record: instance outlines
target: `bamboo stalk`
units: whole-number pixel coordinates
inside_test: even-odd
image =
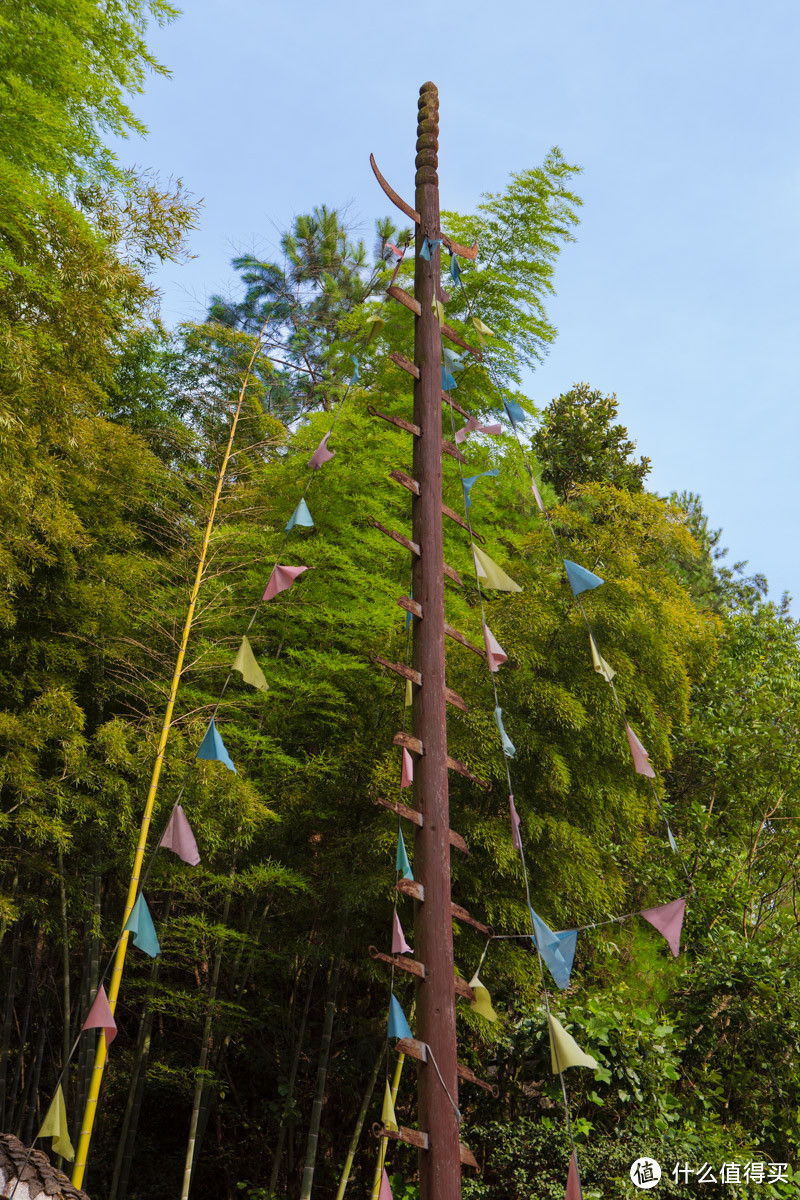
[[[268,1189],[268,1196],[275,1195],[287,1130],[287,1115],[293,1099],[308,1014],[315,980],[316,968],[312,968],[311,976],[306,993],[299,1029],[295,1041],[295,1046],[288,1081],[283,1113],[276,1146]]]
[[[311,1113],[300,1196],[300,1200],[310,1200],[313,1181],[326,1082],[339,977],[343,955],[341,944],[333,964],[329,983],[320,1049],[315,1092]]]
[[[122,922],[123,929],[116,951],[108,993],[110,1011],[115,1012],[128,945],[128,932],[125,927],[137,897],[140,876],[176,698],[211,537],[245,394],[266,327],[266,321],[258,336],[241,385],[205,529],[193,585],[160,733],[156,756],[144,808]],[[72,1177],[72,1185],[80,1190],[83,1183],[107,1054],[105,1034],[102,1030],[99,1035],[90,1085],[82,1120],[82,1125]]]
[[[380,1068],[385,1052],[385,1047],[382,1045],[376,1060],[371,1076],[364,1093],[340,1179],[335,1200],[342,1200],[348,1183],[353,1163],[369,1105],[372,1098]]]
[[[381,1137],[379,1145],[378,1154],[370,1200],[378,1200],[383,1170],[385,1163],[388,1141],[387,1137]],[[392,1104],[395,1104],[401,1078],[405,1055],[399,1054],[391,1087]]]

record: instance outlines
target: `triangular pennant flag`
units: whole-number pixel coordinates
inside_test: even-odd
[[[573,1150],[570,1160],[566,1190],[565,1195],[565,1200],[583,1200],[583,1196],[580,1179],[576,1154]]]
[[[385,319],[376,314],[367,318],[366,322],[370,327],[366,343],[368,346],[374,336],[378,335],[386,324]]]
[[[420,256],[429,261],[432,259],[435,252],[442,244],[442,239],[430,239],[426,237],[423,241],[420,251]]]
[[[151,957],[157,956],[160,952],[160,947],[150,912],[143,894],[140,892],[124,928],[132,933],[134,945]]]
[[[471,319],[478,336],[481,345],[486,346],[485,336],[495,336],[493,331],[478,317],[473,315]]]
[[[461,275],[461,271],[457,261],[457,258],[455,254],[451,253],[450,260],[450,275],[456,285],[460,284]]]
[[[545,513],[545,508],[532,472],[530,472],[531,489],[533,493],[539,509],[543,513]]]
[[[235,659],[230,670],[240,672],[244,682],[259,690],[268,690],[268,684],[264,675],[256,660],[247,636],[243,637]]]
[[[412,949],[406,941],[397,911],[395,908],[393,918],[392,953],[413,953]]]
[[[315,470],[319,470],[323,464],[333,458],[337,451],[328,449],[327,444],[328,439],[332,433],[329,430],[323,437],[314,453],[308,462],[308,466]]]
[[[301,498],[296,508],[292,514],[285,528],[285,532],[290,532],[295,525],[306,527],[314,527],[314,522],[304,498]]]
[[[177,804],[174,808],[167,826],[158,846],[172,851],[185,862],[190,865],[197,865],[201,861],[195,837],[181,804]]]
[[[102,1029],[105,1035],[107,1049],[111,1045],[117,1035],[117,1026],[109,1005],[104,986],[101,984],[81,1030],[96,1028]]]
[[[551,1015],[549,1019],[549,1024],[551,1059],[551,1068],[553,1073],[557,1074],[561,1070],[574,1066],[598,1069],[598,1063],[594,1058],[583,1051],[555,1017]]]
[[[508,592],[521,592],[522,588],[514,581],[482,550],[473,543],[472,548],[478,577],[484,581],[486,587]]]
[[[469,985],[475,993],[475,999],[470,1002],[470,1008],[478,1014],[491,1022],[495,1022],[498,1018],[496,1013],[492,1006],[490,994],[488,990],[482,982],[476,972],[471,980]]]
[[[441,325],[444,321],[444,304],[435,297],[433,297],[431,303],[431,309],[437,317],[438,323]]]
[[[456,388],[457,386],[455,378],[450,374],[445,366],[442,366],[441,371],[441,386],[443,391],[450,391]],[[456,440],[459,440],[456,434]]]
[[[637,736],[631,728],[626,722],[625,728],[634,765],[636,772],[650,778],[654,778],[655,774],[654,770],[650,762],[648,753]]]
[[[448,368],[451,372],[456,373],[465,369],[464,364],[462,360],[462,356],[448,347],[444,347],[443,352]]]
[[[577,930],[553,932],[532,908],[530,909],[536,945],[556,984],[562,990],[568,987],[573,963],[577,940]]]
[[[501,665],[507,661],[507,656],[486,624],[483,621],[483,633],[488,665],[491,673],[496,673]]]
[[[528,415],[516,401],[504,398],[503,403],[510,420],[515,429],[520,424],[524,423]]]
[[[590,645],[592,661],[594,670],[604,678],[610,684],[617,673],[614,670],[599,653],[592,634],[590,632]]]
[[[404,708],[413,705],[413,692],[411,680],[406,680],[404,699]]]
[[[392,994],[390,1000],[390,1004],[388,1024],[388,1038],[412,1038],[412,1034],[404,1013],[396,997]]]
[[[468,510],[471,505],[470,491],[476,481],[483,477],[488,476],[496,477],[499,473],[499,467],[470,477],[466,477],[462,479],[462,485],[464,493],[465,502],[465,506]]]
[[[413,759],[405,746],[402,750],[401,783],[401,788],[412,786],[414,775]]]
[[[410,611],[406,611],[405,622],[405,629],[407,633],[412,621],[412,614]],[[410,590],[410,594],[409,598],[413,601],[413,590]]]
[[[455,441],[458,445],[464,442],[469,433],[474,432],[479,432],[492,435],[498,435],[502,433],[502,429],[501,425],[496,423],[489,425],[481,424],[475,417],[469,417],[465,425],[459,428],[455,434]]]
[[[522,845],[520,830],[521,821],[516,809],[513,795],[509,795],[510,814],[512,834],[512,844],[515,849],[522,852]]]
[[[393,1195],[388,1174],[385,1166],[382,1170],[381,1182],[378,1196],[378,1200],[393,1200]]]
[[[680,942],[686,904],[685,897],[661,906],[641,911],[640,915],[662,934],[667,942],[674,957],[678,958],[680,951]]]
[[[494,712],[495,720],[500,734],[503,750],[506,756],[510,758],[514,757],[516,753],[516,749],[505,731],[502,718],[502,709],[499,707],[495,707]]]
[[[224,763],[228,769],[237,774],[236,769],[224,744],[223,740],[216,727],[214,718],[212,718],[196,755],[196,759],[215,760]]]
[[[276,565],[271,574],[262,598],[262,602],[269,601],[282,592],[291,588],[298,576],[310,568],[303,566],[294,566]]]
[[[360,370],[359,361],[353,356],[351,356],[351,360],[354,368],[352,377],[351,384],[356,381],[360,379]]]
[[[397,872],[402,872],[403,877],[408,880],[413,880],[413,875],[408,857],[402,831],[399,829],[395,868]]]
[[[603,584],[604,580],[585,568],[569,560],[564,560],[564,564],[573,593],[575,597],[585,591],[593,589]]]
[[[69,1137],[65,1100],[60,1082],[36,1137],[52,1137],[52,1152],[70,1161],[74,1160],[75,1153]]]
[[[667,823],[667,829],[669,842],[672,850],[674,854],[678,855],[678,850],[676,842],[671,829]]]
[[[381,1117],[384,1128],[390,1131],[398,1132],[398,1127],[388,1079],[387,1078]]]

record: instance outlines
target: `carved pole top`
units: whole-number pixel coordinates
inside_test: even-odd
[[[438,89],[433,82],[425,82],[420,89],[416,148],[417,152],[415,163],[417,169],[415,181],[417,187],[426,184],[438,185],[438,136],[439,132],[438,109]]]

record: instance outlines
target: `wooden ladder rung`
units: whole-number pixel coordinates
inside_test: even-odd
[[[485,937],[489,937],[493,934],[491,928],[473,918],[466,909],[461,906],[451,902],[451,907],[452,915],[458,920],[464,924],[466,924],[482,933]]]
[[[442,438],[442,452],[464,464],[468,461],[467,460],[464,455],[460,452],[454,444]]]
[[[421,430],[419,426],[402,418],[381,412],[372,405],[368,403],[367,411],[372,417],[381,419],[396,426],[402,430],[410,433],[417,437],[421,437]]]
[[[389,359],[393,362],[400,368],[410,374],[416,379],[420,379],[420,372],[418,367],[405,356],[398,352],[394,352],[389,355]]]
[[[465,349],[479,361],[483,361],[483,353],[463,340],[450,326],[445,324],[441,326],[441,332],[444,337]]]
[[[458,1078],[476,1085],[490,1093],[496,1098],[499,1096],[499,1088],[497,1084],[491,1084],[482,1080],[468,1067],[458,1062],[457,1067]]]
[[[396,469],[391,472],[389,477],[400,484],[417,497],[420,493],[420,487],[419,483],[406,473],[399,469]]]
[[[404,610],[421,619],[423,618],[423,612],[422,605],[418,602],[408,597],[398,597],[396,603]]]
[[[409,897],[420,902],[424,902],[425,898],[425,891],[423,885],[414,880],[410,880],[403,878],[399,878],[396,884],[396,890]]]
[[[371,946],[367,949],[371,957],[375,960],[383,962],[388,965],[406,972],[424,980],[427,976],[424,964],[415,960],[408,958],[403,955],[387,955],[377,950],[376,946]]]
[[[492,787],[491,783],[474,776],[464,764],[448,755],[447,760],[448,768],[453,770],[465,777],[485,791],[491,791]]]
[[[373,663],[388,668],[400,676],[409,680],[418,687],[422,687],[422,677],[421,673],[404,664],[394,663],[379,655],[374,655],[372,659]],[[458,693],[449,687],[445,687],[445,694],[447,702],[458,708],[465,713],[469,711],[465,703]]]
[[[424,756],[424,748],[421,740],[403,731],[395,733],[392,743],[412,751],[420,757]]]
[[[396,285],[391,285],[387,290],[388,295],[419,317],[422,311],[420,303],[412,296],[408,292]]]
[[[479,1170],[478,1164],[472,1151],[462,1142],[459,1143],[460,1159],[461,1163],[477,1170]]]
[[[374,803],[389,810],[410,821],[419,827],[423,827],[424,819],[421,813],[399,802],[393,802],[380,798],[376,798]],[[469,855],[469,848],[464,838],[454,830],[449,829],[449,840],[451,845],[465,854]]]
[[[445,622],[444,627],[444,631],[446,635],[460,644],[469,649],[485,661],[486,655],[485,650],[481,649],[469,641],[461,632]]]
[[[387,1138],[391,1140],[404,1142],[417,1148],[427,1150],[429,1146],[428,1134],[422,1131],[410,1129],[406,1127],[400,1126],[398,1131],[392,1131],[383,1126],[380,1122],[375,1122],[372,1128],[373,1135],[377,1138]]]
[[[459,976],[455,976],[455,990],[457,994],[471,1002],[475,1001],[475,994],[473,990],[466,981]]]
[[[367,523],[377,529],[415,555],[419,557],[421,553],[419,545],[398,532],[391,530],[384,526],[373,518],[368,518]]]

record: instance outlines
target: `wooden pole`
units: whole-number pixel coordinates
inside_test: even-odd
[[[413,566],[413,596],[422,606],[423,619],[414,618],[413,664],[423,678],[414,698],[412,723],[415,736],[422,741],[424,753],[415,765],[414,804],[423,816],[423,826],[416,831],[414,876],[424,887],[425,900],[416,905],[416,949],[427,970],[417,989],[417,1038],[429,1046],[428,1063],[419,1065],[419,1127],[429,1135],[429,1149],[420,1152],[420,1200],[461,1200],[459,1120],[455,1109],[458,1093],[451,899],[446,714],[442,485],[441,334],[433,300],[438,300],[440,263],[438,247],[429,260],[421,255],[424,239],[441,237],[438,182],[438,90],[430,81],[420,88],[416,168],[416,209],[421,218],[416,228],[415,296],[422,309],[415,322],[415,364],[420,371],[414,387],[414,421],[422,433],[414,439],[413,474],[421,489],[413,502],[413,537],[422,551]],[[439,1074],[429,1058],[434,1055]]]
[[[143,813],[122,922],[123,930],[116,951],[108,993],[108,1000],[112,1015],[115,1010],[127,951],[128,932],[124,929],[137,897],[140,877],[174,706],[194,617],[195,607],[205,568],[207,552],[243,402],[254,364],[259,351],[266,326],[260,331],[241,385],[205,529],[195,576],[162,724],[157,751]],[[81,1129],[71,1182],[78,1190],[82,1187],[107,1055],[105,1033],[100,1030],[90,1085],[81,1125]]]

